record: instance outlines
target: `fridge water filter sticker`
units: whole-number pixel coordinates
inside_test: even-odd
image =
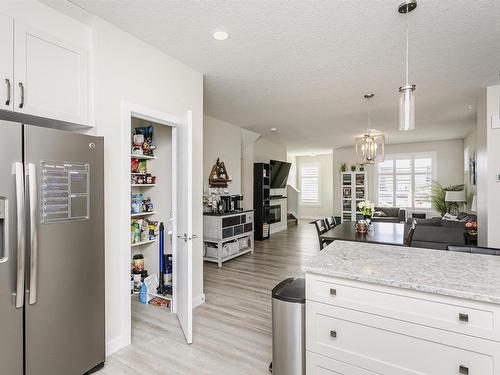
[[[41,219],[42,223],[61,222],[75,220],[84,220],[89,219],[89,188],[90,166],[86,163],[74,163],[64,162],[42,161],[41,164]]]

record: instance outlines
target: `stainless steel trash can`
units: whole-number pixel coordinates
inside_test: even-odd
[[[305,278],[288,278],[279,283],[272,291],[272,361],[270,369],[274,375],[305,375]]]

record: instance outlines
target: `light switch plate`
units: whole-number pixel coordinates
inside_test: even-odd
[[[496,182],[500,182],[500,173],[497,173],[496,178]]]

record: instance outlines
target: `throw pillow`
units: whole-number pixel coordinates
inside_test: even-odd
[[[447,213],[443,216],[442,220],[455,221],[460,221],[456,218],[458,217],[449,213]]]
[[[375,211],[373,214],[374,217],[387,217],[387,214],[385,212],[381,211]]]

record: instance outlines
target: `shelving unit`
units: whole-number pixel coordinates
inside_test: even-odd
[[[341,172],[341,199],[342,221],[355,221],[363,217],[362,216],[357,207],[358,203],[367,199],[368,199],[368,179],[366,171],[360,171],[356,172]]]
[[[155,211],[151,211],[149,212],[144,212],[133,214],[131,214],[131,217],[134,218],[138,218],[148,216],[155,215],[156,213]]]
[[[165,227],[164,256],[172,254],[172,246],[171,237],[168,232],[172,208],[172,127],[162,125],[132,117],[132,130],[135,134],[135,128],[153,127],[153,143],[156,147],[153,152],[154,156],[130,154],[130,160],[132,165],[136,164],[136,159],[147,164],[134,169],[130,174],[131,178],[131,194],[143,194],[144,199],[150,198],[152,204],[151,211],[137,212],[138,208],[134,207],[136,213],[130,213],[130,220],[140,221],[142,219],[158,223],[163,222]],[[149,276],[156,274],[160,280],[159,269],[159,238],[150,239],[144,235],[143,239],[147,240],[129,244],[131,260],[136,253],[144,256],[144,270],[148,271]],[[138,180],[145,182],[146,174],[156,177],[155,183],[132,183]],[[150,292],[151,296],[158,297],[172,301],[172,295],[160,296]]]
[[[219,215],[204,215],[204,237],[203,237],[205,248],[204,260],[217,263],[219,267],[222,267],[222,263],[237,257],[254,251],[254,213],[252,209],[247,211],[237,212]],[[237,251],[225,255],[224,250],[229,251],[229,244],[237,247]],[[209,256],[207,247],[216,250],[215,256]]]
[[[152,240],[150,240],[138,242],[131,244],[131,247],[135,247],[149,244],[156,242],[156,239]]]
[[[270,235],[270,164],[264,163],[254,163],[254,189],[253,193],[255,216],[255,240],[264,240],[269,239]]]
[[[156,159],[156,156],[137,155],[131,154],[131,159],[146,160],[152,160]]]

